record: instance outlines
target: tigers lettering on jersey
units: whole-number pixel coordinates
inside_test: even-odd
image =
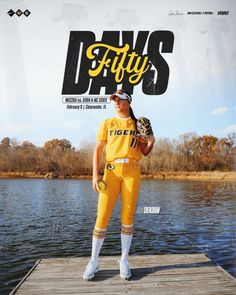
[[[109,134],[110,136],[113,135],[131,135],[137,137],[138,137],[138,133],[134,130],[109,130]]]
[[[130,118],[128,119],[124,119],[113,117],[103,121],[100,126],[97,135],[97,140],[101,140],[106,142],[105,153],[106,157],[106,161],[112,161],[117,158],[130,158],[138,160],[142,159],[142,154],[140,148],[139,142],[143,142],[138,133],[135,129],[135,125],[134,120]]]
[[[137,131],[133,130],[124,129],[121,129],[117,130],[108,130],[109,136],[121,136],[125,135],[128,136],[132,136],[130,140],[130,145],[128,145],[132,148],[135,148],[138,142],[138,136],[139,136]]]

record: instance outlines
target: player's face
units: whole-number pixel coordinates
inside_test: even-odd
[[[127,112],[129,109],[129,101],[126,99],[120,99],[120,98],[116,96],[113,100],[114,100],[114,105],[117,112]]]

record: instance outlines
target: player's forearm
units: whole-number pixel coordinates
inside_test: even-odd
[[[99,173],[99,167],[101,159],[102,151],[102,149],[97,147],[95,147],[93,155],[93,176],[97,176]]]
[[[155,137],[156,136],[152,135],[148,138],[147,144],[144,146],[142,146],[142,153],[145,157],[146,156],[150,153],[153,148],[155,141]]]
[[[147,145],[143,148],[142,152],[144,156],[146,156],[150,153],[153,148],[154,142],[150,142],[152,143],[147,143]]]

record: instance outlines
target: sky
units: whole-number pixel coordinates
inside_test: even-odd
[[[26,1],[0,0],[0,140],[5,137],[15,138],[20,142],[27,140],[40,147],[48,140],[55,138],[66,138],[77,148],[84,142],[94,140],[101,121],[115,115],[114,107],[110,103],[106,110],[70,110],[62,102],[62,86],[70,31],[89,30],[95,32],[97,40],[101,40],[102,32],[106,30],[127,30],[134,31],[136,36],[138,31],[147,30],[151,32],[159,30],[171,30],[174,35],[173,53],[162,53],[169,66],[170,73],[167,91],[161,95],[146,95],[142,92],[141,83],[134,87],[132,106],[136,117],[144,116],[150,119],[156,138],[176,138],[185,132],[194,132],[200,135],[209,134],[219,137],[224,137],[236,130],[236,45],[235,41],[236,21],[236,1],[231,0],[219,1],[215,0],[195,1],[170,1],[150,0],[146,1],[82,0],[73,1],[61,0]],[[26,8],[31,12],[30,16],[11,17],[6,13],[11,9],[15,11],[20,8],[23,12]],[[187,15],[187,11],[213,11],[214,15]],[[229,15],[216,15],[220,10],[229,11]]]

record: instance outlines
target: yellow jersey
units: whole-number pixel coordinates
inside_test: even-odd
[[[116,116],[111,118],[105,119],[100,125],[97,135],[96,139],[106,141],[105,156],[105,161],[109,162],[119,158],[131,158],[139,161],[142,157],[142,153],[140,149],[139,142],[147,142],[137,134],[137,132],[135,129],[135,122],[131,117],[127,118],[121,118]]]

